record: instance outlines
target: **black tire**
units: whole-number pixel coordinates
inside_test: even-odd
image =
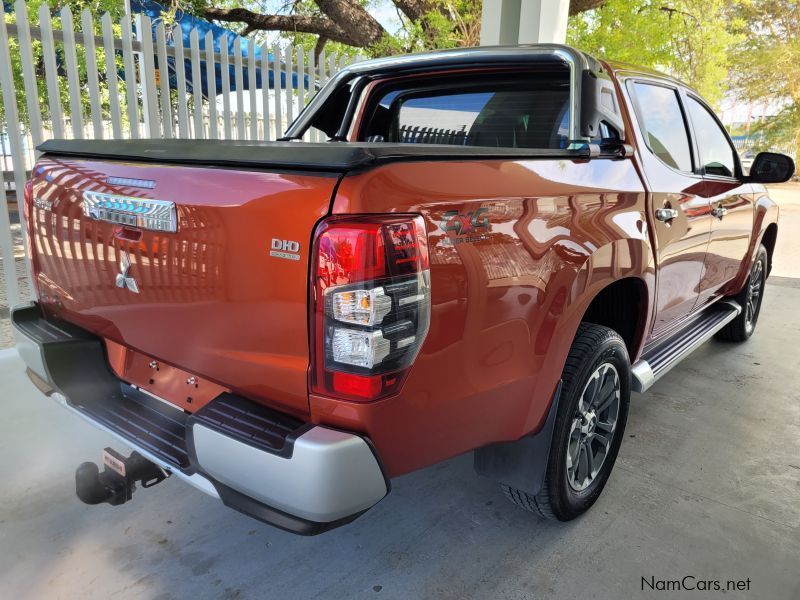
[[[768,267],[768,253],[764,246],[760,245],[756,254],[750,274],[742,289],[737,295],[732,297],[742,308],[741,313],[716,334],[717,338],[724,341],[743,342],[750,338],[754,332],[760,312],[763,298]]]
[[[625,343],[615,331],[603,326],[583,322],[579,327],[566,361],[562,376],[562,391],[555,422],[545,481],[539,493],[534,495],[506,485],[500,485],[505,494],[514,504],[547,518],[563,521],[571,520],[587,511],[599,497],[613,468],[624,434],[630,399],[630,363]],[[616,419],[610,442],[598,471],[584,489],[575,489],[574,482],[576,471],[570,472],[567,463],[567,453],[576,447],[575,434],[583,435],[573,427],[575,422],[586,423],[579,410],[579,404],[583,406],[584,391],[591,393],[590,384],[600,387],[607,375],[597,375],[599,385],[593,378],[607,363],[614,367],[619,383]],[[579,450],[574,456],[582,456]]]

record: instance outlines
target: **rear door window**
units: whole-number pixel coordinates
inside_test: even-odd
[[[662,162],[675,169],[692,173],[692,157],[686,124],[676,89],[655,84],[636,82],[632,85],[635,89],[637,118],[644,133],[647,146]]]
[[[359,136],[360,141],[399,143],[416,143],[513,148],[561,149],[568,145],[569,97],[568,72],[554,72],[496,76],[471,76],[469,81],[431,81],[430,86],[406,89],[391,82],[378,87]]]
[[[734,150],[730,143],[726,134],[714,116],[707,108],[694,98],[689,95],[688,100],[688,110],[693,126],[699,149],[700,166],[704,174],[728,177],[733,177],[735,173],[735,167]]]

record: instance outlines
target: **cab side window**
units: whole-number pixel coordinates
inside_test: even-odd
[[[688,110],[692,123],[699,148],[700,166],[705,174],[729,177],[733,177],[735,173],[735,165],[734,152],[724,131],[707,108],[689,95],[688,100]]]
[[[663,162],[674,169],[692,173],[692,157],[686,125],[676,89],[654,84],[634,82],[633,86],[636,99],[637,118],[644,132],[647,147]]]

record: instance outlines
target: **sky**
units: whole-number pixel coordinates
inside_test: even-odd
[[[401,28],[401,23],[395,6],[391,1],[385,0],[379,0],[376,6],[369,11],[376,20],[391,34],[395,33]]]

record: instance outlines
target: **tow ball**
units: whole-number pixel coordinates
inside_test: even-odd
[[[98,465],[91,462],[84,462],[76,469],[76,492],[79,499],[86,504],[94,505],[105,502],[116,506],[131,500],[137,481],[144,488],[152,487],[168,477],[168,473],[163,469],[134,451],[128,458],[108,447],[103,452],[104,471],[100,472]]]

